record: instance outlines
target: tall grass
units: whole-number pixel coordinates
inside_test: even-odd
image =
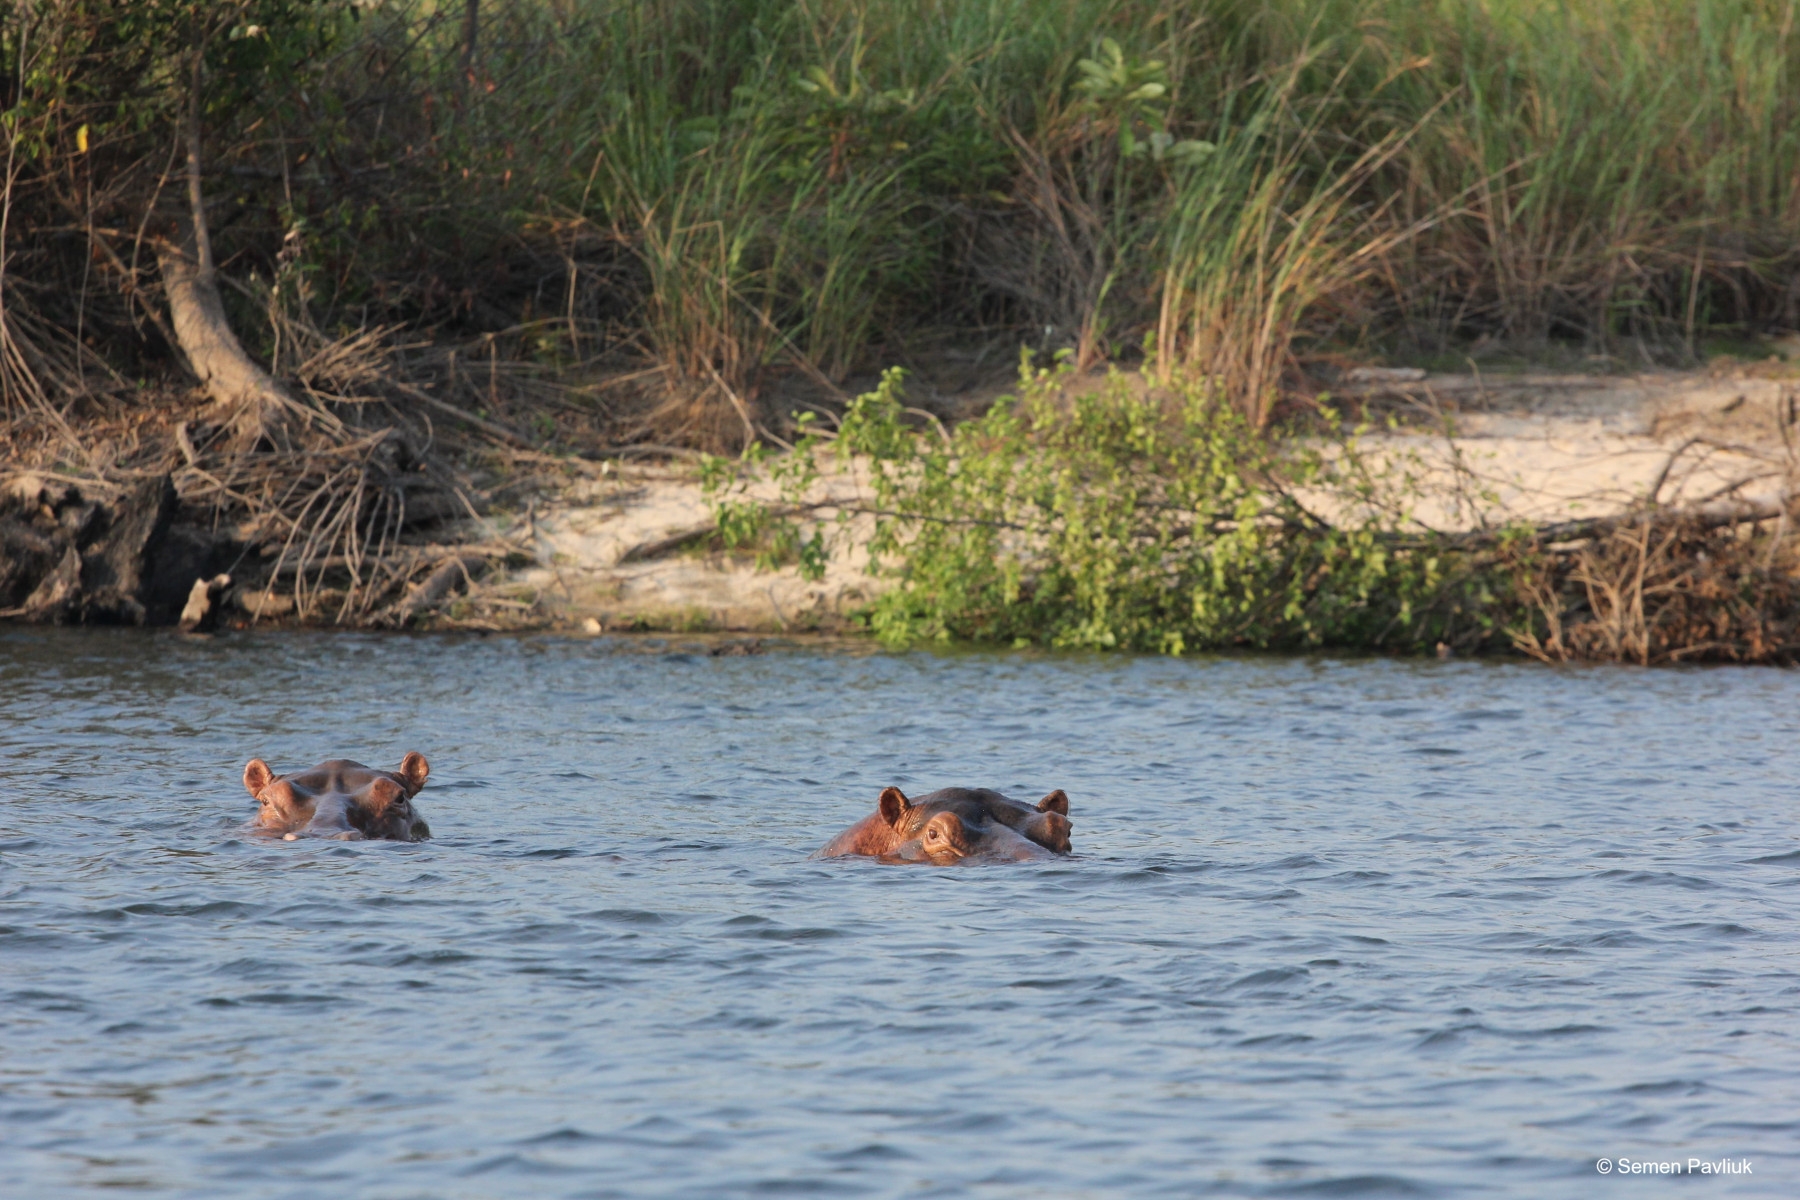
[[[1230,105],[1221,116],[1217,151],[1183,173],[1160,224],[1161,301],[1156,330],[1157,361],[1165,374],[1180,366],[1196,367],[1217,381],[1258,427],[1267,421],[1291,366],[1295,339],[1320,301],[1348,290],[1380,269],[1384,256],[1430,223],[1407,227],[1389,219],[1396,197],[1369,196],[1371,179],[1403,151],[1416,130],[1392,132],[1365,146],[1335,138],[1326,123],[1332,110],[1315,104],[1311,113],[1296,111],[1299,85],[1311,63],[1309,53],[1291,62],[1286,75],[1231,98],[1250,101],[1241,119]]]
[[[1575,6],[1538,0],[1212,0],[993,0],[985,5],[813,0],[786,7],[666,0],[629,7],[643,19],[629,43],[588,24],[579,59],[632,79],[633,105],[664,113],[666,168],[600,200],[591,215],[629,229],[648,267],[645,331],[663,361],[705,365],[748,390],[753,376],[803,357],[835,378],[875,363],[909,330],[979,321],[1053,332],[1086,362],[1130,352],[1153,334],[1156,363],[1213,373],[1260,420],[1305,355],[1322,347],[1404,355],[1495,341],[1530,353],[1559,338],[1585,349],[1679,361],[1712,325],[1795,325],[1800,244],[1800,33],[1795,0],[1724,0],[1706,5],[1610,0]],[[592,110],[575,122],[610,163],[634,161],[641,132]],[[689,37],[653,78],[631,73],[652,26]],[[1176,141],[1213,143],[1217,152],[1173,162],[1153,153]],[[704,128],[714,140],[684,151],[684,128]],[[1122,81],[1107,93],[1096,63]]]
[[[1215,375],[1256,420],[1317,356],[1433,354],[1495,344],[1533,352],[1553,343],[1668,362],[1691,358],[1708,329],[1800,327],[1800,0],[1034,0],[481,0],[475,45],[468,45],[464,0],[391,0],[341,40],[310,94],[212,116],[239,148],[212,187],[246,217],[223,235],[238,263],[271,265],[289,227],[301,226],[326,322],[504,329],[560,312],[575,356],[652,359],[658,384],[623,429],[718,448],[781,429],[771,386],[787,375],[828,386],[900,356],[916,339],[961,331],[1071,347],[1083,364],[1148,352],[1159,366]],[[12,244],[28,236],[31,214],[18,210]]]
[[[1792,276],[1800,215],[1799,32],[1793,0],[1728,0],[1700,5],[1624,0],[1567,5],[1535,0],[1444,0],[1423,6],[1367,0],[1329,8],[1304,27],[1353,25],[1363,32],[1342,91],[1392,127],[1432,114],[1378,186],[1400,197],[1408,216],[1442,213],[1442,225],[1392,255],[1391,296],[1409,334],[1426,342],[1485,335],[1532,345],[1559,336],[1614,350],[1622,342],[1691,348],[1696,327],[1725,322],[1795,322]],[[1300,13],[1292,12],[1274,42],[1292,47],[1302,38]]]

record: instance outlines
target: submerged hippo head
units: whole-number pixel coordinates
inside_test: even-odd
[[[349,760],[329,760],[307,770],[277,777],[262,759],[252,759],[245,768],[244,785],[262,807],[250,827],[294,840],[302,835],[350,840],[373,839],[416,841],[430,837],[429,827],[410,802],[425,784],[429,768],[423,755],[411,751],[395,771],[375,770]]]
[[[1055,790],[1033,807],[988,789],[946,788],[910,801],[897,787],[887,787],[880,795],[877,810],[821,848],[813,857],[870,856],[885,862],[923,862],[946,864],[968,861],[1046,859],[1070,853],[1069,801],[1063,790]]]

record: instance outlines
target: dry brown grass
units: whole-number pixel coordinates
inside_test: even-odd
[[[8,326],[5,407],[0,413],[0,473],[49,475],[102,502],[117,497],[138,480],[170,476],[185,520],[203,526],[219,541],[242,551],[232,569],[251,609],[341,626],[402,623],[420,610],[407,602],[410,587],[454,558],[465,575],[515,549],[495,542],[477,515],[486,498],[469,470],[486,449],[531,450],[537,443],[505,422],[508,409],[541,409],[545,382],[513,364],[469,371],[469,346],[450,348],[401,343],[379,329],[332,340],[302,318],[281,320],[294,401],[252,446],[234,435],[230,414],[179,387],[87,386],[66,370],[44,379],[61,362],[55,330],[36,330],[51,349]],[[501,411],[486,416],[471,410],[490,402]]]
[[[1542,661],[1598,660],[1652,665],[1686,661],[1800,663],[1800,548],[1792,507],[1738,518],[1649,512],[1578,541],[1524,557],[1514,571],[1514,585],[1538,621],[1512,634],[1515,648]]]

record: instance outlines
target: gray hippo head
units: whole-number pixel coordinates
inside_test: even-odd
[[[244,785],[261,807],[250,828],[294,840],[303,836],[348,840],[375,839],[417,841],[430,837],[429,827],[410,802],[426,782],[429,768],[423,755],[411,751],[395,771],[376,770],[350,760],[329,760],[307,770],[277,776],[262,759],[252,759],[244,770]]]
[[[990,789],[945,788],[911,800],[895,786],[881,792],[875,812],[839,835],[816,853],[815,857],[868,856],[887,862],[912,862],[945,865],[962,862],[1047,859],[1070,854],[1069,799],[1060,788],[1032,807]]]

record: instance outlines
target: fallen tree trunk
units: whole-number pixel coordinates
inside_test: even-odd
[[[378,617],[380,623],[395,627],[406,627],[417,617],[438,607],[448,596],[458,582],[470,579],[473,573],[486,564],[488,556],[469,553],[448,556],[422,581],[414,585],[403,598]]]

